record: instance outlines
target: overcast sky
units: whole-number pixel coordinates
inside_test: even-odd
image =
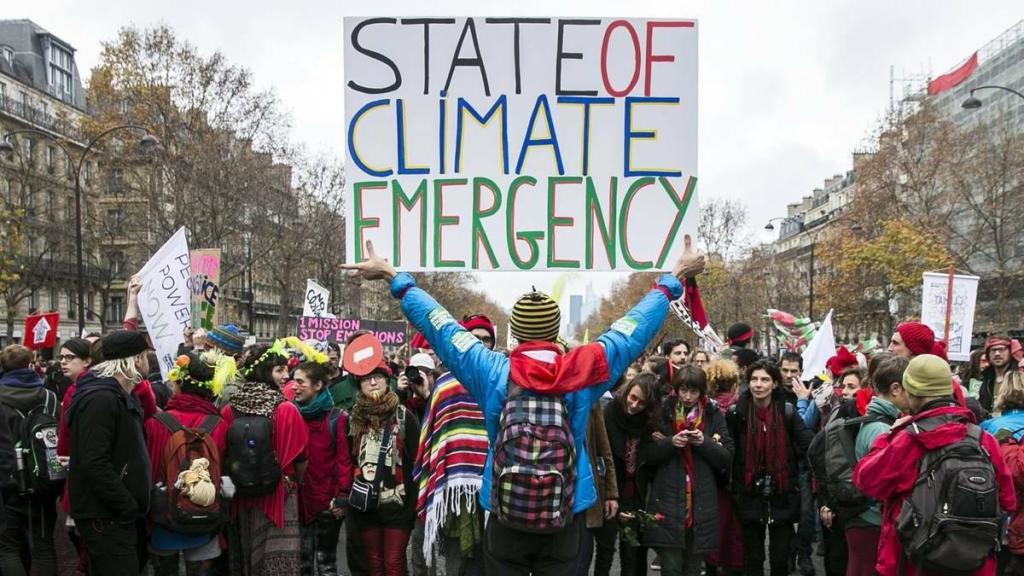
[[[850,169],[850,153],[861,145],[888,105],[890,65],[898,78],[933,76],[946,71],[1024,17],[1024,4],[1018,0],[997,1],[905,0],[808,1],[656,0],[518,0],[514,3],[458,0],[356,2],[348,0],[269,2],[264,0],[147,2],[136,0],[53,0],[8,7],[2,18],[29,18],[75,47],[78,65],[85,79],[98,57],[101,41],[113,39],[119,26],[166,23],[205,53],[220,50],[233,62],[251,68],[259,85],[275,89],[292,117],[294,139],[314,150],[327,150],[344,157],[342,22],[344,16],[607,16],[695,18],[699,20],[699,196],[739,198],[748,204],[752,231],[758,240],[768,240],[762,228],[769,217],[785,215],[785,206],[820,186],[825,178]],[[490,273],[481,275],[483,287],[506,307],[532,284],[549,289],[556,274]],[[600,295],[621,275],[595,272],[582,277],[593,281]],[[582,281],[573,281],[568,292],[582,292]]]

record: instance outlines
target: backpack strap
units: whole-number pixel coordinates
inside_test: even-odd
[[[45,394],[43,409],[44,414],[53,418],[57,418],[57,414],[59,407],[59,403],[57,400],[57,396],[53,391],[44,388]]]
[[[162,411],[152,416],[165,427],[171,435],[179,431],[184,429],[178,420],[168,412]]]
[[[212,435],[219,423],[221,419],[219,415],[208,414],[197,429],[207,435]]]
[[[391,436],[391,420],[389,419],[383,427],[381,440],[376,468],[375,478],[371,483],[375,488],[379,486],[382,480],[384,466],[388,450],[388,446]]]

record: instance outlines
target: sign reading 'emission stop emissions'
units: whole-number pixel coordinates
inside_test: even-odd
[[[666,268],[677,255],[683,234],[696,232],[697,24],[687,20],[506,18],[345,18],[347,154],[346,252],[355,262],[365,259],[363,243],[371,239],[380,255],[407,270],[481,269],[570,269],[641,270]]]

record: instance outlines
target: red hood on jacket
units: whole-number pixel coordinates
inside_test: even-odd
[[[534,393],[563,395],[610,380],[610,374],[603,348],[598,342],[581,346],[564,354],[557,344],[546,342],[526,342],[515,348],[510,354],[510,379],[521,387]]]
[[[969,410],[956,405],[944,404],[917,414],[913,419],[876,438],[869,453],[856,464],[852,481],[865,495],[883,502],[883,520],[879,543],[876,572],[884,576],[898,576],[902,548],[895,530],[896,520],[905,498],[910,494],[917,479],[921,459],[930,451],[958,441],[966,435],[966,422],[975,422],[975,415]],[[1000,453],[998,441],[986,432],[981,439],[981,446],[990,454],[996,472],[1000,506],[1005,510],[1017,510],[1013,478]],[[921,420],[936,416],[952,417],[956,419],[928,431],[921,431],[915,434],[900,433]],[[990,576],[995,574],[995,559],[991,556],[983,567],[974,572],[972,576]],[[916,574],[916,567],[905,561],[902,576]]]

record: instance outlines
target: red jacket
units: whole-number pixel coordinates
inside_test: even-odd
[[[223,464],[226,451],[227,441],[228,424],[220,415],[214,404],[187,393],[179,393],[169,403],[166,411],[173,416],[183,426],[189,428],[198,428],[207,416],[212,415],[216,416],[220,419],[210,436],[218,450]],[[150,460],[154,483],[160,480],[156,476],[163,453],[171,434],[164,424],[153,418],[144,421],[144,428],[147,450]],[[222,470],[222,475],[227,475],[226,470]],[[205,411],[199,406],[206,406]]]
[[[1024,446],[1016,442],[1007,442],[1000,445],[1000,450],[1003,458],[1014,479],[1016,491],[1019,497],[1018,502],[1024,501]],[[1024,555],[1024,505],[1011,516],[1008,531],[1008,547],[1013,555]]]
[[[337,497],[347,497],[351,489],[353,478],[353,467],[347,432],[347,415],[343,412],[338,414],[333,443],[331,437],[330,413],[327,412],[318,417],[304,420],[309,436],[307,447],[308,464],[303,483],[299,492],[299,508],[301,520],[305,524],[311,524],[320,512],[329,509],[331,500]]]
[[[883,517],[876,570],[881,576],[896,576],[902,548],[895,530],[896,519],[904,499],[908,497],[918,476],[918,466],[925,453],[961,440],[966,434],[966,423],[976,421],[971,411],[948,403],[943,404],[918,413],[908,422],[877,438],[870,451],[856,466],[853,479],[855,485],[865,494],[882,502]],[[1003,510],[1012,511],[1017,508],[1013,479],[1000,453],[998,441],[983,431],[981,445],[991,455],[999,489],[999,503]],[[961,421],[944,424],[933,430],[916,434],[899,433],[912,422],[940,415],[957,416]],[[995,575],[996,565],[994,555],[976,572],[976,576]],[[908,559],[904,563],[903,575],[916,575],[916,567]]]

